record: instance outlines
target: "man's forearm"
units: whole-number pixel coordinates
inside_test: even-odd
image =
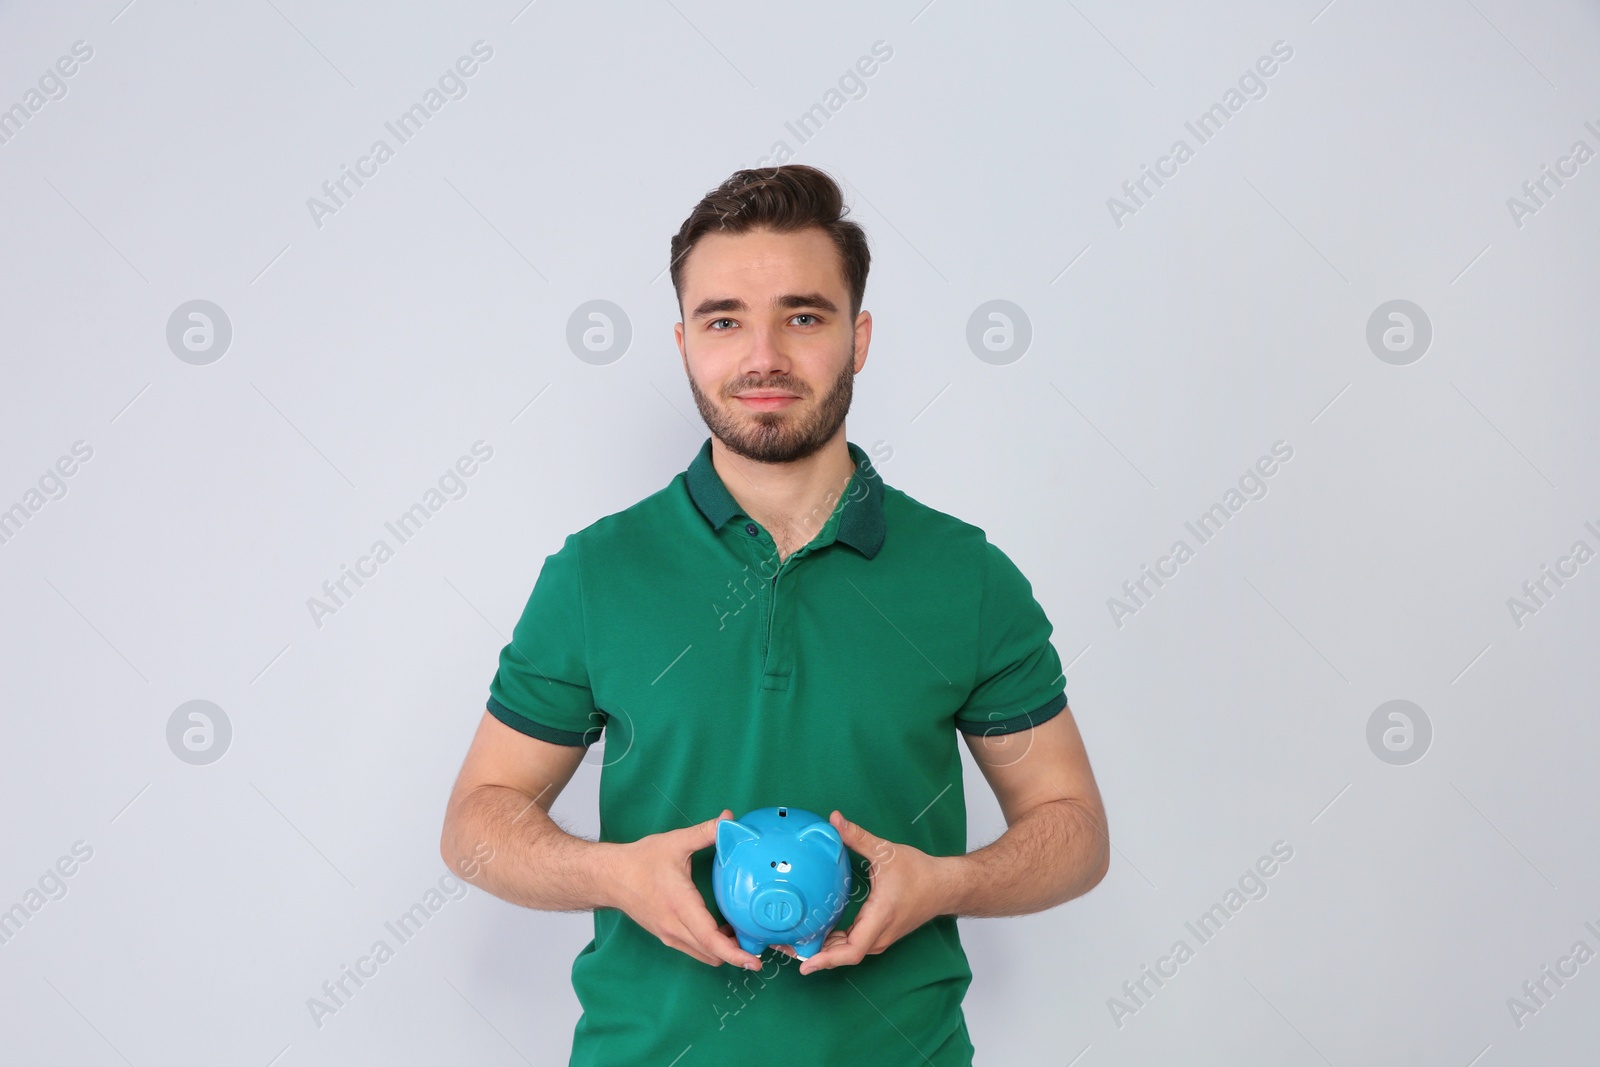
[[[611,906],[609,862],[619,845],[582,839],[566,832],[527,794],[502,786],[481,786],[452,804],[447,814],[441,850],[452,872],[477,887],[515,904],[539,910],[578,911]]]
[[[1043,803],[1022,815],[993,843],[965,855],[946,857],[946,905],[939,913],[978,917],[1020,915],[1046,910],[1089,891],[1103,878],[1108,863],[1109,843],[1095,816],[1074,801],[1060,800]]]

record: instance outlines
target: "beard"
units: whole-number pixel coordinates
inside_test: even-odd
[[[794,409],[804,405],[812,392],[799,380],[780,375],[769,379],[736,379],[721,392],[725,408],[711,401],[689,374],[689,383],[698,409],[710,432],[732,452],[750,460],[765,463],[792,463],[811,456],[835,436],[846,418],[853,394],[855,344],[852,338],[850,357],[819,403],[807,413],[794,414]],[[789,390],[801,398],[784,410],[732,412],[733,393],[761,388]]]

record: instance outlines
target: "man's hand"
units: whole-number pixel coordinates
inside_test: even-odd
[[[734,815],[726,808],[718,817],[692,826],[647,836],[620,846],[612,873],[619,908],[666,945],[711,966],[720,966],[724,961],[751,970],[760,966],[759,958],[741,949],[726,923],[720,928],[707,909],[691,875],[691,854],[716,844],[717,823]]]
[[[947,858],[932,856],[909,845],[891,843],[847,820],[835,809],[829,819],[846,846],[869,860],[870,891],[847,932],[835,929],[827,935],[821,948],[800,966],[800,974],[858,963],[866,956],[881,953],[893,943],[945,911],[949,870]],[[791,945],[773,946],[791,956],[797,956]]]

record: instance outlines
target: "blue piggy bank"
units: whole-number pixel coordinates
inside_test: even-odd
[[[768,945],[788,944],[802,960],[813,956],[846,907],[852,881],[848,854],[837,831],[826,819],[810,811],[789,807],[767,807],[718,823],[712,878],[715,900],[743,950],[759,956]]]

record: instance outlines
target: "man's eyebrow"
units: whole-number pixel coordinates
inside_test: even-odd
[[[774,300],[775,306],[789,309],[808,308],[814,308],[832,313],[838,310],[835,304],[819,291],[805,294],[786,294]]]
[[[813,308],[831,313],[837,313],[837,306],[821,292],[784,294],[774,299],[773,307],[789,309]],[[749,310],[745,302],[737,297],[707,298],[697,306],[691,318],[696,320],[715,314],[727,312],[744,312]]]

